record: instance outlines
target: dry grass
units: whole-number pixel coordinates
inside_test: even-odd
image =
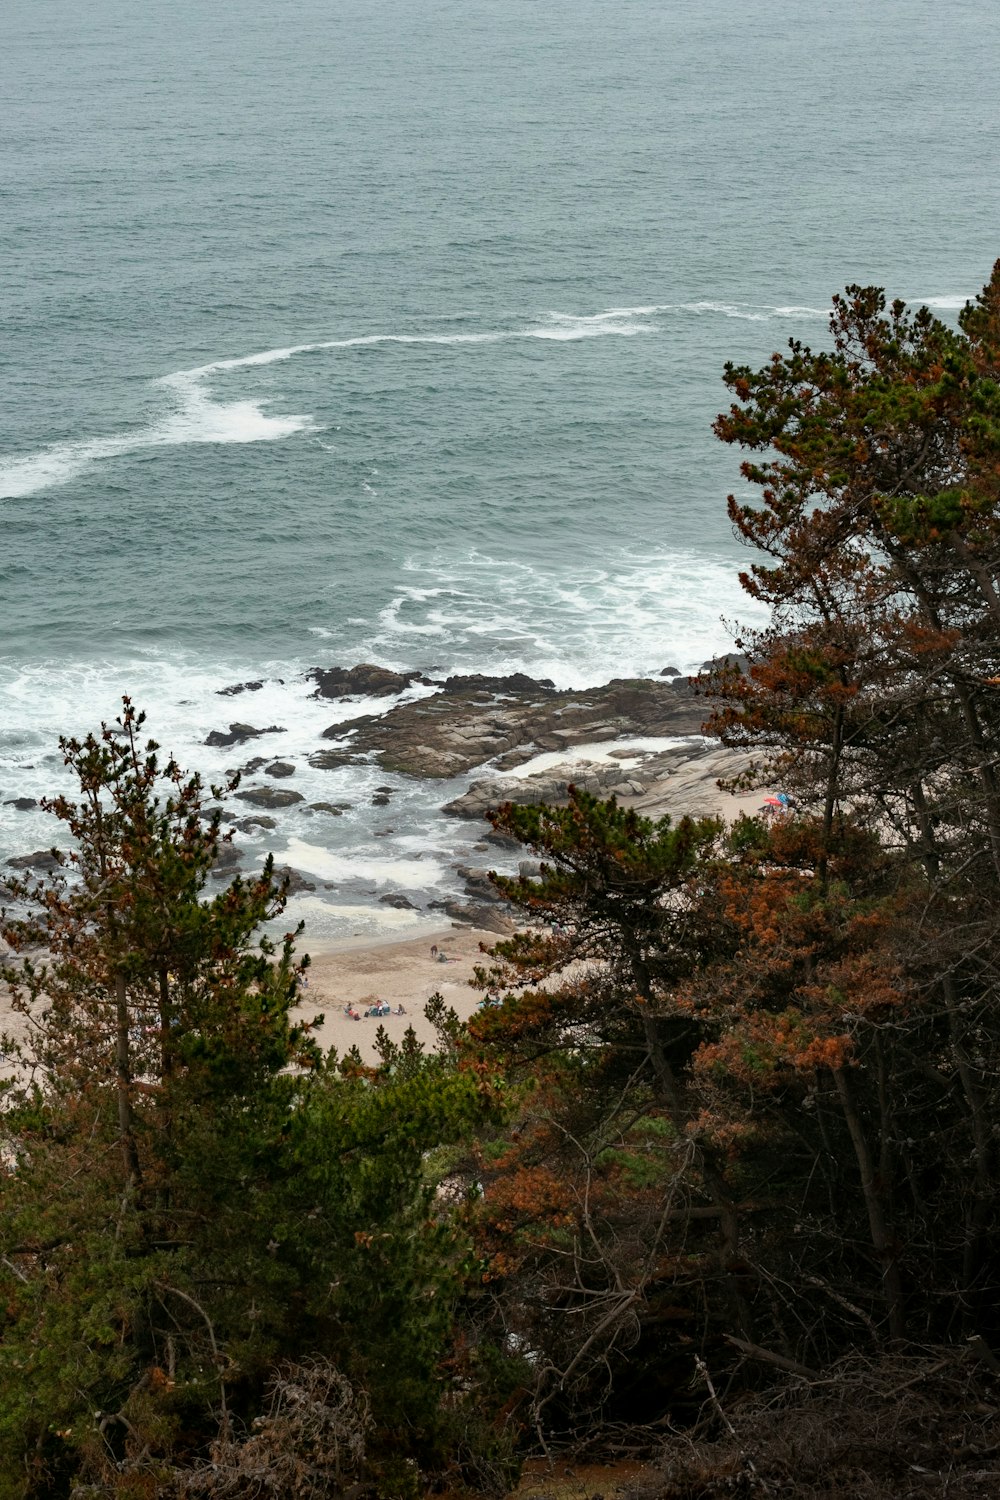
[[[650,1472],[648,1465],[639,1462],[597,1463],[573,1463],[562,1455],[551,1462],[541,1459],[531,1459],[526,1462],[513,1500],[614,1500],[627,1494],[636,1494]]]
[[[692,1434],[675,1434],[667,1441],[662,1460],[631,1489],[628,1500],[829,1500],[996,1500],[1000,1495],[1000,1379],[971,1350],[923,1350],[904,1357],[886,1357],[876,1361],[844,1360],[820,1380],[791,1379],[778,1389],[740,1399],[727,1407],[710,1398],[698,1428]]]

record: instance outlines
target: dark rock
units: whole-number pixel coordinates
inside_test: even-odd
[[[387,806],[390,802],[390,797],[386,794],[382,793],[378,793],[371,798],[371,806]]]
[[[426,681],[419,673],[413,672],[402,674],[370,664],[360,664],[351,668],[315,668],[305,674],[307,679],[318,684],[311,697],[332,699],[355,695],[374,696],[387,696],[402,692],[415,681]]]
[[[737,653],[725,653],[717,657],[712,658],[702,663],[701,671],[706,672],[728,667],[736,668],[742,675],[747,672],[749,665],[749,659],[745,654]]]
[[[491,882],[488,869],[461,865],[456,868],[463,881],[466,893],[474,897],[481,902],[492,904],[503,903],[505,899]]]
[[[676,677],[681,675],[680,671],[681,670],[673,666],[669,666],[662,669],[659,675],[662,677]]]
[[[309,764],[315,768],[328,770],[342,768],[356,763],[359,758],[357,752],[350,748],[343,748],[330,750],[322,750],[315,752],[308,757]]]
[[[221,878],[228,873],[234,870],[242,862],[242,852],[231,843],[221,843],[218,849],[216,858],[211,871],[213,878]]]
[[[222,747],[243,743],[266,734],[288,732],[281,727],[274,725],[259,729],[245,723],[231,723],[228,732],[216,731],[210,732],[204,743],[209,746]]]
[[[365,714],[331,725],[321,732],[321,737],[330,740],[347,740],[368,726],[381,722],[384,716],[380,714]]]
[[[504,772],[516,769],[530,760],[544,748],[531,741],[529,744],[517,748],[493,759],[492,764],[497,771]]]
[[[440,904],[440,908],[455,921],[502,934],[509,934],[513,929],[514,924],[495,907],[473,903],[466,903],[455,900],[449,900]]]
[[[217,695],[222,696],[233,696],[248,691],[256,691],[263,687],[263,680],[257,680],[232,685],[224,688],[218,691]]]
[[[210,823],[217,814],[223,820],[227,815],[227,811],[225,807],[219,804],[215,804],[201,809],[196,815],[202,822]]]
[[[372,836],[376,838],[386,838],[394,835],[396,831],[394,828],[388,828],[374,831]]]
[[[295,774],[295,767],[291,763],[280,761],[276,761],[266,767],[266,773],[273,777],[280,778],[284,778]]]
[[[380,903],[398,909],[406,909],[413,910],[417,909],[412,901],[407,897],[401,893],[391,892],[383,895],[378,898]]]
[[[394,791],[394,788],[390,786],[379,786],[373,789],[376,793],[388,795],[392,795]]]
[[[33,809],[38,806],[38,800],[30,797],[22,796],[5,801],[4,805],[20,810],[25,811]]]
[[[321,801],[309,805],[312,810],[326,813],[337,817],[342,816],[344,811],[349,809],[349,805],[345,804],[335,804],[328,802]]]
[[[50,849],[36,851],[26,855],[9,858],[6,862],[8,867],[18,870],[40,871],[50,873],[61,868],[61,859]]]
[[[493,677],[480,674],[457,675],[447,678],[443,684],[443,692],[466,694],[472,692],[486,693],[491,695],[502,694],[521,695],[538,691],[547,692],[555,692],[555,683],[548,679],[535,680],[523,673],[516,673],[505,676]]]
[[[257,787],[235,793],[238,799],[248,802],[255,806],[271,809],[286,807],[304,800],[303,794],[291,790],[272,787]]]
[[[277,827],[277,821],[270,817],[261,815],[241,819],[236,825],[239,830],[246,832],[251,832],[256,829],[262,829],[269,832]]]
[[[289,882],[288,887],[288,893],[292,895],[304,892],[311,892],[316,890],[316,884],[308,879],[305,875],[289,866],[275,867],[274,876],[279,883],[287,878]]]
[[[253,775],[267,764],[267,756],[259,756],[253,758],[238,769],[240,775]]]
[[[464,677],[448,679],[447,691],[413,702],[397,705],[381,716],[369,715],[325,730],[326,737],[351,741],[310,757],[310,764],[331,768],[375,755],[385,768],[413,776],[450,778],[501,757],[506,765],[513,751],[521,762],[537,750],[569,748],[595,740],[632,736],[671,736],[699,731],[705,710],[683,678],[683,695],[670,681],[626,678],[582,692],[560,692],[517,675],[505,678]]]
[[[521,842],[514,837],[495,831],[490,831],[483,836],[483,842],[487,844],[506,851],[515,851],[523,848]]]

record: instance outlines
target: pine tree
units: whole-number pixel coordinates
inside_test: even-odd
[[[295,959],[292,934],[267,936],[286,904],[269,859],[258,877],[208,886],[224,840],[218,807],[206,808],[203,786],[141,739],[143,719],[127,700],[117,724],[61,747],[81,794],[46,804],[71,836],[60,875],[14,892],[25,909],[4,921],[4,936],[25,955],[12,987],[28,1028],[4,1099],[0,1221],[0,1497],[39,1500],[68,1495],[212,1494],[211,1473],[265,1460],[244,1439],[289,1361],[338,1399],[349,1387],[370,1417],[363,1479],[412,1487],[420,1466],[445,1468],[476,1424],[492,1443],[487,1416],[463,1414],[452,1392],[455,1318],[469,1254],[467,1238],[436,1205],[425,1153],[459,1137],[496,1104],[493,1090],[445,1057],[425,1056],[412,1034],[374,1068],[321,1051],[291,1013],[305,959]],[[273,1478],[297,1458],[272,1451]]]

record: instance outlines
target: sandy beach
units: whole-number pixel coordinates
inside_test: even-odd
[[[432,1046],[436,1035],[422,1012],[429,998],[438,992],[463,1020],[474,1012],[481,996],[470,984],[475,966],[488,961],[482,952],[500,940],[495,932],[455,923],[437,928],[429,926],[417,937],[373,942],[369,939],[346,940],[325,945],[311,945],[306,931],[299,948],[311,955],[308,984],[300,1012],[310,1018],[322,1012],[325,1018],[317,1039],[341,1052],[356,1044],[364,1058],[374,1057],[374,1034],[381,1023],[393,1039],[401,1039],[408,1026],[412,1026],[420,1040]],[[763,794],[735,795],[721,791],[714,781],[720,769],[715,759],[694,762],[643,796],[620,798],[622,802],[655,819],[668,810],[673,817],[711,813],[731,821],[760,807]],[[407,1014],[351,1021],[343,1012],[349,1003],[361,1013],[377,999],[389,1003],[393,1011],[401,1004]],[[581,755],[600,755],[601,746],[582,747]],[[432,945],[448,959],[440,963],[431,954]]]
[[[340,1054],[355,1045],[366,1060],[375,1058],[374,1037],[380,1023],[393,1039],[400,1040],[410,1025],[426,1045],[433,1046],[436,1034],[423,1013],[427,1001],[437,992],[464,1020],[476,1010],[480,994],[469,985],[476,965],[487,961],[482,950],[499,941],[496,932],[448,920],[422,925],[418,934],[402,940],[388,932],[384,939],[352,938],[333,941],[310,941],[307,929],[298,943],[298,952],[310,954],[310,966],[299,1012],[309,1020],[322,1013],[324,1021],[316,1036],[323,1047],[336,1047]],[[760,808],[762,793],[737,796],[722,792],[714,781],[720,770],[715,756],[693,761],[642,795],[619,800],[654,818],[669,810],[672,816],[714,814],[730,820]],[[11,1011],[8,989],[0,981],[0,1030],[22,1038],[26,1030],[25,1018]],[[364,1011],[377,1001],[389,1003],[392,1013],[380,1018],[364,1017]],[[350,1004],[363,1018],[353,1021],[345,1012]],[[582,754],[599,752],[599,747],[581,747]],[[431,954],[434,946],[446,961]],[[395,1014],[402,1005],[405,1015]]]
[[[323,1013],[324,1022],[316,1037],[324,1047],[335,1046],[340,1054],[355,1045],[366,1059],[375,1058],[374,1035],[381,1024],[393,1040],[400,1040],[410,1025],[424,1044],[434,1045],[435,1031],[424,1015],[425,1003],[437,992],[464,1020],[475,1011],[480,996],[470,985],[475,965],[486,962],[481,947],[500,941],[496,933],[457,925],[435,929],[429,928],[418,938],[380,943],[339,944],[324,951],[313,950],[304,936],[300,948],[311,955],[307,988],[298,1012],[308,1019]],[[364,1010],[377,1000],[389,1003],[394,1013],[401,1004],[407,1014],[364,1019]],[[344,1012],[349,1002],[363,1017],[353,1022]],[[447,957],[446,963],[431,955],[432,945]]]
[[[417,938],[379,942],[349,940],[322,950],[303,938],[297,951],[310,954],[307,984],[298,1013],[310,1020],[322,1013],[324,1020],[316,1038],[325,1049],[334,1045],[341,1054],[355,1044],[367,1061],[375,1058],[374,1037],[380,1023],[398,1041],[411,1024],[420,1039],[431,1046],[436,1035],[423,1013],[427,1000],[437,992],[464,1020],[475,1010],[479,996],[469,985],[475,965],[485,960],[480,945],[497,942],[497,934],[456,924],[435,928],[429,925]],[[28,1030],[25,1018],[11,1009],[9,990],[0,982],[0,1031],[22,1039]],[[394,1013],[401,1004],[406,1013],[352,1021],[344,1012],[349,1003],[362,1014],[376,999],[389,1003]],[[432,944],[446,956],[446,963],[431,957]],[[0,1063],[0,1078],[12,1070]]]

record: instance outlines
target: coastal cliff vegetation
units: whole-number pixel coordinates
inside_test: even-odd
[[[505,1494],[525,1453],[647,1457],[647,1500],[733,1495],[989,1495],[1000,1477],[1000,1262],[997,1256],[1000,1133],[1000,266],[955,329],[862,287],[834,299],[828,351],[793,343],[761,369],[726,367],[732,403],[715,432],[747,454],[729,516],[750,550],[744,588],[770,608],[769,625],[739,638],[738,656],[700,679],[708,731],[753,759],[740,784],[782,790],[768,817],[654,820],[578,789],[563,807],[503,805],[491,822],[540,861],[540,874],[494,877],[523,924],[482,958],[482,1009],[466,1024],[437,1003],[438,1049],[382,1038],[379,1062],[327,1053],[294,1014],[305,968],[292,934],[269,941],[287,894],[271,867],[206,894],[226,838],[202,782],[161,759],[128,700],[118,724],[62,747],[80,793],[49,805],[71,836],[67,868],[15,887],[2,935],[24,958],[8,975],[30,1030],[3,1090],[0,1232],[0,1497],[413,1497],[433,1491]]]

